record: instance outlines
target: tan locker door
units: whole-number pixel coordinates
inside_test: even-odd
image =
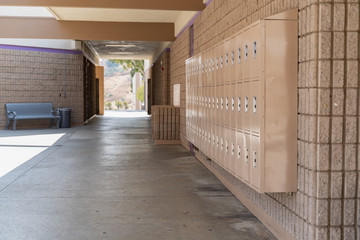
[[[229,62],[228,66],[229,66],[230,77],[230,81],[231,83],[235,83],[236,81],[236,65],[237,67],[236,60],[236,37],[234,37],[230,39],[230,43],[229,58]]]
[[[251,103],[249,107],[249,113],[250,117],[251,129],[252,132],[256,132],[258,135],[260,132],[260,128],[262,112],[261,111],[261,103],[262,97],[260,97],[260,81],[252,81],[250,87],[250,93],[251,91],[250,97]]]
[[[235,66],[236,82],[241,82],[243,79],[243,61],[244,63],[243,54],[243,35],[241,32],[240,34],[236,36],[236,42],[235,53],[236,55]]]
[[[228,130],[230,131],[230,171],[235,177],[236,175],[236,162],[237,154],[236,156],[237,149],[236,132],[236,131],[237,130],[233,129]]]
[[[235,108],[236,114],[236,127],[238,131],[242,131],[243,129],[243,123],[244,105],[244,100],[243,89],[244,83],[238,82],[236,85],[236,110]]]
[[[260,150],[260,137],[256,136],[251,136],[251,142],[250,161],[250,177],[251,185],[259,191],[260,191],[260,176],[261,154],[259,150]]]
[[[224,139],[223,160],[225,169],[229,171],[230,171],[230,129],[225,127],[224,128],[223,127],[224,131],[223,137]]]
[[[237,105],[236,102],[237,102],[236,93],[236,83],[232,83],[230,86],[230,92],[229,101],[230,123],[230,128],[235,129],[236,129],[237,126],[236,125]]]
[[[244,130],[245,131],[250,131],[251,129],[250,116],[251,112],[250,101],[251,103],[250,86],[250,82],[246,82],[244,83],[243,92],[243,107],[242,111],[243,111],[242,117],[243,115],[242,121],[243,119],[242,126]]]
[[[216,131],[215,124],[213,123],[211,123],[211,134],[212,140],[211,138],[212,142],[211,155],[211,159],[215,161],[216,155]]]
[[[223,68],[224,84],[229,84],[231,81],[230,69],[231,67],[231,43],[230,39],[226,39],[222,45],[224,46],[223,59]]]
[[[249,81],[251,77],[251,61],[250,54],[251,40],[250,30],[248,29],[244,31],[242,35],[243,36],[242,41],[242,45],[243,51],[242,56],[243,54],[242,63],[242,67],[243,65],[242,72],[242,76],[244,81]]]
[[[231,115],[231,86],[232,85],[228,84],[224,86],[224,124],[226,127],[230,127]]]
[[[259,54],[261,54],[261,39],[260,22],[259,22],[253,26],[250,30],[250,50],[249,54],[250,70],[250,77],[252,80],[261,78],[260,77],[261,65],[261,58]]]
[[[236,132],[236,175],[239,179],[243,179],[243,175],[244,171],[243,169],[245,165],[244,160],[244,145],[243,140],[244,142],[244,136],[243,132],[237,131]]]
[[[216,145],[215,160],[220,166],[221,164],[221,141],[220,143],[221,137],[221,130],[220,126],[216,124],[215,126],[216,130]]]
[[[225,87],[224,85],[220,85],[219,88],[219,112],[218,121],[221,126],[224,126],[224,111],[225,113],[224,104],[225,91]]]
[[[251,142],[251,138],[250,134],[246,133],[244,133],[243,138],[243,161],[244,165],[242,173],[243,178],[246,182],[250,183],[250,172],[249,174],[250,168],[250,160]]]

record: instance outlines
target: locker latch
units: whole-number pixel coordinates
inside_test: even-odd
[[[229,57],[227,52],[226,55],[226,60],[225,58],[226,64],[226,68],[228,65],[229,60],[228,57]]]
[[[233,142],[232,144],[232,156],[234,156],[235,152],[235,147]]]
[[[224,104],[223,97],[221,97],[221,109],[225,108],[224,107]]]
[[[217,57],[216,59],[216,69],[218,69],[219,65],[219,61]]]
[[[228,98],[229,97],[226,97],[226,109],[227,111],[229,107]]]
[[[253,113],[256,113],[256,106],[257,108],[256,102],[256,98],[254,95],[253,100]]]
[[[223,56],[221,56],[221,63],[220,61],[221,65],[221,70],[223,67]]]
[[[256,164],[257,160],[256,155],[257,154],[255,150],[253,153],[253,167],[256,168]]]
[[[211,108],[211,99],[212,98],[208,97],[208,107]]]
[[[232,65],[234,65],[234,51],[232,51]]]
[[[216,137],[216,141],[217,149],[219,146],[219,139],[217,135]]]
[[[241,48],[238,48],[238,62],[240,65],[241,59]]]
[[[218,110],[219,107],[219,100],[217,96],[216,101],[216,106]]]
[[[235,101],[233,96],[232,98],[232,111],[234,111],[235,107]]]
[[[248,97],[245,97],[245,112],[248,112]]]
[[[242,111],[241,110],[241,97],[238,97],[238,112]]]
[[[215,100],[213,96],[212,100],[213,104],[213,108],[215,108]]]
[[[221,137],[221,151],[223,151],[223,146],[224,148],[223,144],[224,146],[223,141],[223,139]]]
[[[238,157],[237,155],[238,160],[241,160],[241,148],[238,144],[237,148],[238,146]]]
[[[229,148],[227,139],[226,141],[226,153],[228,153]]]

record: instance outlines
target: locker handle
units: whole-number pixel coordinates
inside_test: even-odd
[[[223,68],[223,56],[221,56],[221,68]]]
[[[241,110],[241,97],[238,97],[238,112],[242,111]]]
[[[240,65],[241,59],[241,48],[238,48],[238,62]]]
[[[235,148],[234,150],[235,147],[233,142],[232,144],[232,156],[234,156],[235,152]]]
[[[235,105],[235,101],[233,96],[232,98],[232,111],[234,111]]]
[[[241,149],[239,145],[238,146],[238,160],[241,160]]]
[[[216,69],[218,69],[219,65],[218,63],[219,61],[217,57],[216,60]]]
[[[228,142],[229,141],[226,141],[226,152],[227,154],[229,149]]]
[[[254,151],[253,154],[253,167],[256,168],[256,161],[257,163],[256,155],[256,151]]]
[[[245,45],[245,61],[247,61],[248,55],[248,45]]]
[[[256,98],[254,95],[253,100],[253,112],[256,113],[256,109],[257,107],[256,102]]]
[[[234,65],[234,51],[232,51],[232,65]]]
[[[228,53],[226,53],[226,68],[228,65],[229,60],[228,57]]]
[[[248,112],[248,97],[245,97],[245,112]]]
[[[212,98],[213,102],[212,100],[213,104],[213,108],[215,108],[215,101],[214,97]]]
[[[224,107],[224,104],[223,97],[221,97],[221,109],[225,108]]]
[[[226,110],[228,110],[229,105],[228,101],[228,97],[226,97]]]
[[[217,96],[216,101],[216,106],[218,110],[219,107],[219,100]]]
[[[208,97],[208,107],[211,108],[211,99],[212,98]]]
[[[221,151],[223,151],[223,147],[224,143],[223,145],[223,139],[221,137]]]

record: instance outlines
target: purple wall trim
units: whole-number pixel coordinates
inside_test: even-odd
[[[196,18],[200,15],[202,11],[197,12],[196,14],[189,22],[181,31],[176,37],[177,38],[188,28],[195,22]],[[206,7],[210,4],[213,0],[209,0],[206,4]]]
[[[176,37],[177,38],[188,28],[194,23],[196,19],[201,13],[201,11],[200,11],[195,14],[195,15],[189,22]]]
[[[49,48],[31,47],[22,46],[10,45],[6,45],[0,44],[0,49],[20,50],[25,51],[30,51],[45,52],[54,53],[71,54],[75,54],[79,55],[83,53],[82,52],[78,50],[72,50],[54,49]]]
[[[214,0],[210,0],[206,3],[206,7],[207,6]]]

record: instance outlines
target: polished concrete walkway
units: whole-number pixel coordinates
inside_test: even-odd
[[[191,239],[202,240],[223,239],[274,239],[266,229],[216,178],[181,146],[156,146],[151,139],[150,130],[150,119],[146,117],[136,118],[96,117],[86,126],[67,129],[55,129],[0,131],[0,163],[15,156],[27,156],[27,151],[35,151],[36,155],[14,170],[0,178],[0,240],[100,240],[104,239],[119,240],[186,240]],[[41,136],[39,140],[35,140],[37,136]]]

